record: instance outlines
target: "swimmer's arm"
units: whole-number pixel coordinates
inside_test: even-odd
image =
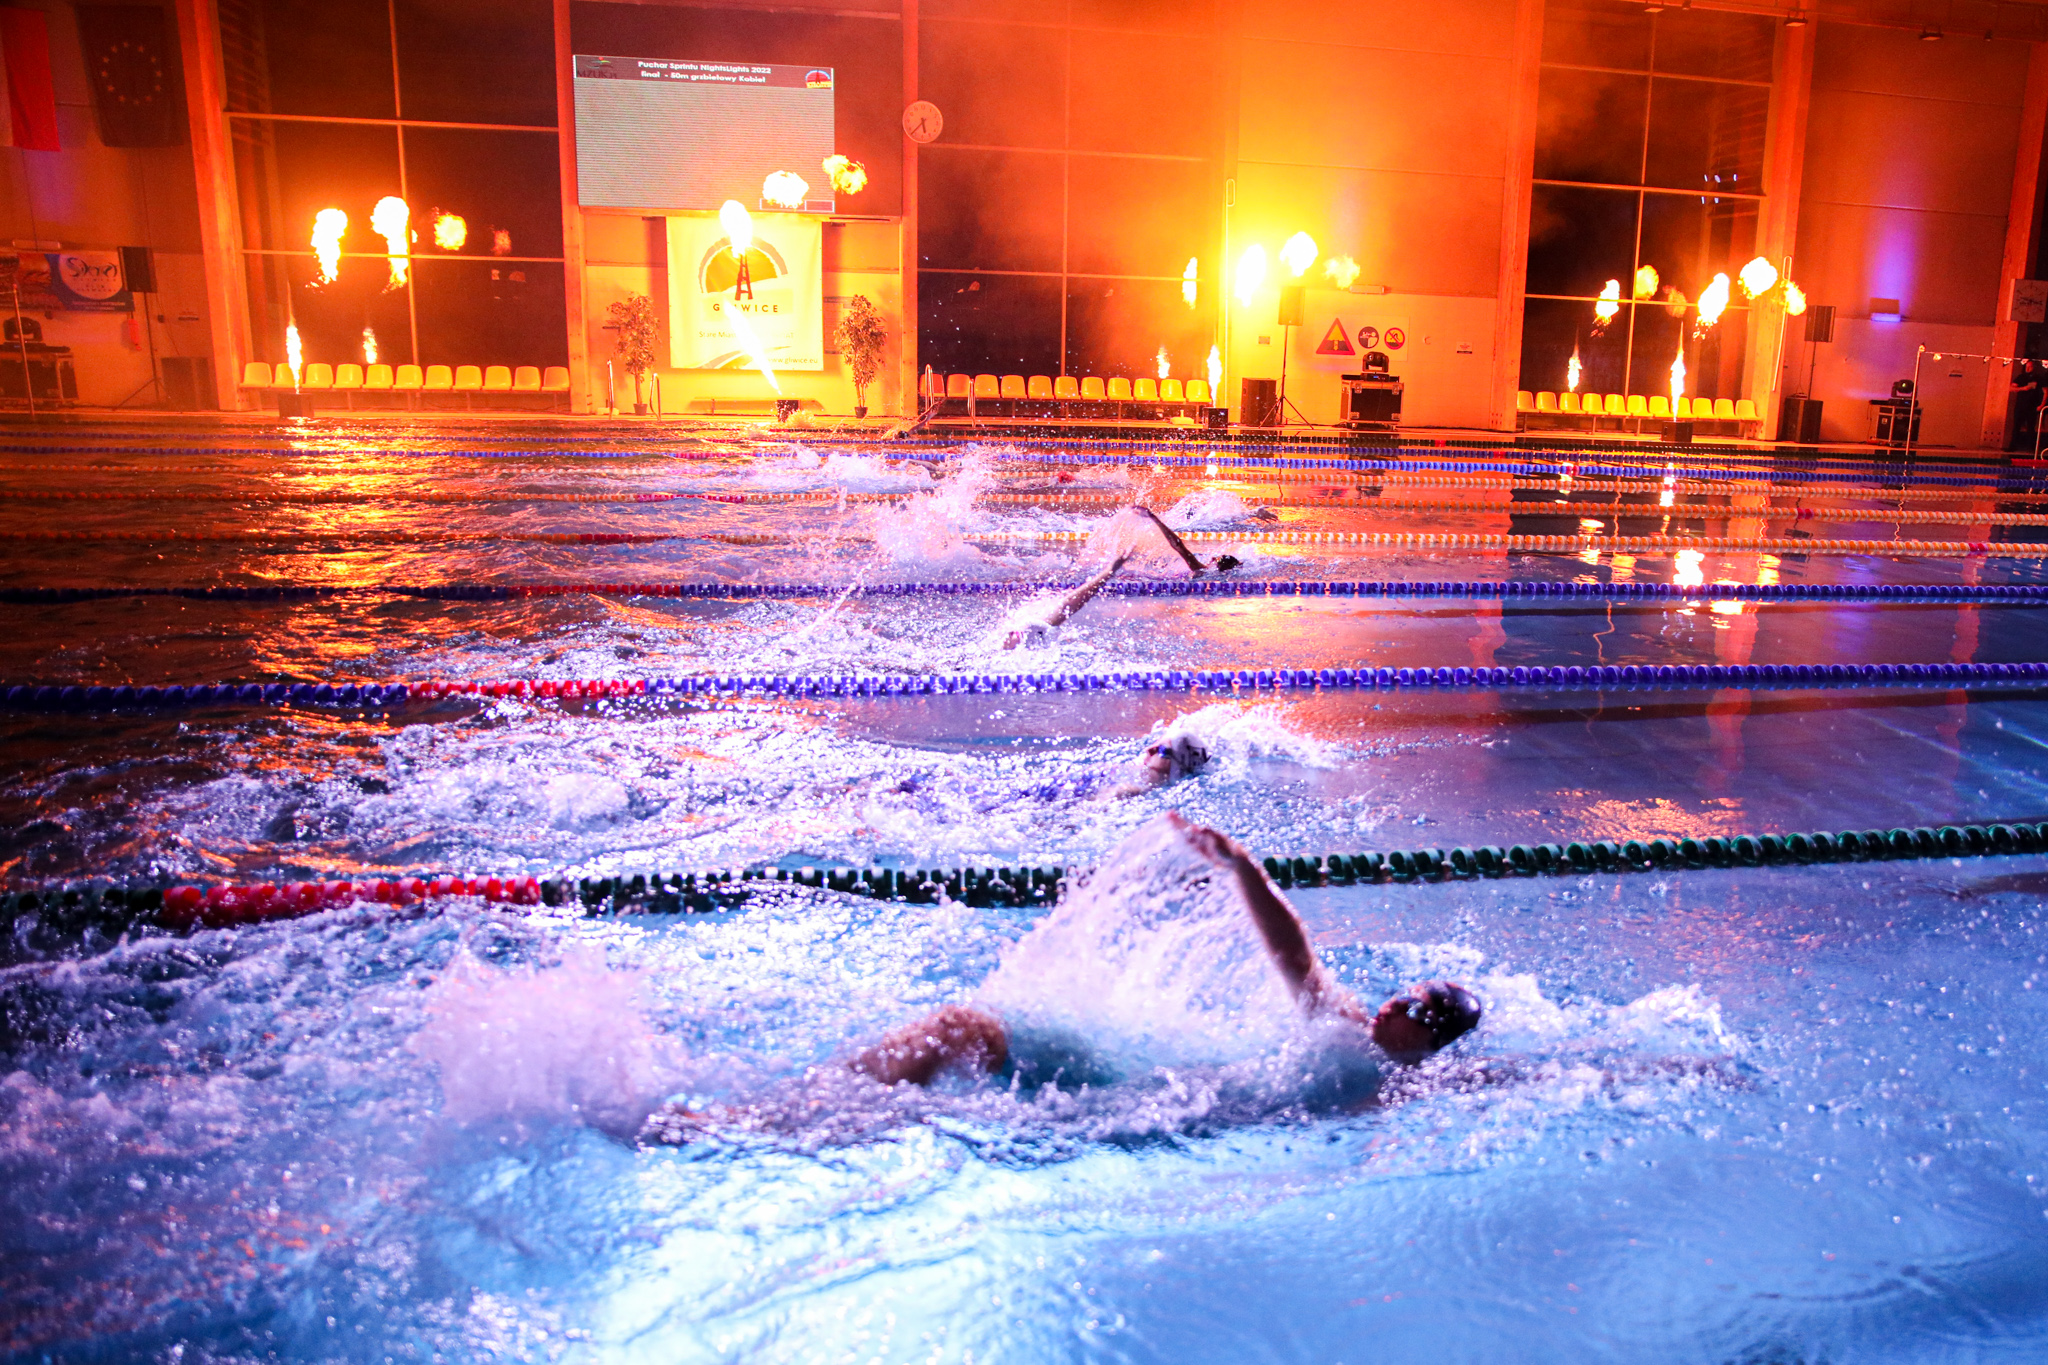
[[[1194,848],[1208,860],[1233,872],[1242,898],[1271,956],[1298,1004],[1311,1011],[1333,1008],[1349,1017],[1358,1018],[1357,1006],[1331,982],[1313,950],[1297,914],[1272,886],[1264,872],[1243,849],[1215,830],[1191,826],[1186,834]]]
[[[1136,506],[1133,510],[1151,523],[1171,548],[1184,562],[1193,576],[1200,576],[1205,570],[1205,566],[1187,547],[1180,537],[1149,509],[1142,506]]]
[[[1121,554],[1104,570],[1084,583],[1066,598],[1046,619],[1044,624],[1050,628],[1063,624],[1091,600],[1123,567],[1130,556]],[[1005,638],[1003,649],[1015,649],[1022,643],[1025,637],[1022,631],[1012,631]]]
[[[1008,1034],[999,1017],[971,1006],[954,1004],[895,1030],[858,1054],[847,1065],[853,1071],[890,1086],[905,1081],[922,1087],[947,1070],[966,1069],[992,1073],[1001,1069],[1008,1057]]]

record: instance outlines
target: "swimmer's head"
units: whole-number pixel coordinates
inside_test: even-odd
[[[1171,781],[1200,772],[1207,764],[1209,756],[1205,748],[1191,736],[1183,735],[1148,745],[1140,765],[1155,778],[1162,782]]]
[[[1453,982],[1431,981],[1412,986],[1384,1003],[1370,1025],[1373,1040],[1396,1062],[1416,1062],[1455,1041],[1477,1025],[1483,1010],[1477,998],[1463,987]]]

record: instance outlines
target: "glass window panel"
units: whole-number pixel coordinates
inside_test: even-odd
[[[1702,81],[1658,79],[1651,82],[1646,183],[1684,189],[1712,187],[1754,194],[1761,192],[1763,162],[1770,89]]]
[[[233,111],[376,118],[395,117],[388,0],[324,0],[318,5],[289,0],[256,0],[244,6],[222,6],[222,42],[228,106]]]
[[[1690,369],[1693,359],[1689,342],[1691,317],[1674,318],[1669,307],[1647,303],[1634,307],[1616,323],[1617,330],[1624,321],[1632,323],[1626,338],[1630,359],[1627,392],[1647,396],[1670,393],[1670,368],[1677,355],[1681,337],[1688,338],[1687,364]]]
[[[430,259],[416,262],[414,277],[420,353],[423,363],[548,366],[567,364],[567,332],[563,267],[559,264]]]
[[[548,0],[398,0],[395,11],[402,109],[405,118],[440,121],[553,125],[557,124],[552,7]]]
[[[1647,72],[1651,53],[1653,18],[1640,6],[1580,1],[1576,3],[1550,4],[1545,9],[1541,62]]]
[[[1055,375],[1059,356],[1061,282],[1057,276],[1004,276],[922,272],[919,277],[920,359],[940,373]]]
[[[388,264],[380,259],[345,259],[335,281],[320,283],[314,261],[309,257],[274,258],[273,279],[281,276],[288,289],[290,313],[259,338],[259,349],[283,359],[282,321],[295,321],[299,329],[304,360],[331,364],[364,363],[364,328],[374,331],[379,362],[396,364],[412,361],[409,289],[391,288]]]
[[[1639,194],[1631,191],[1536,185],[1532,197],[1527,293],[1596,297],[1607,280],[1618,280],[1626,297],[1634,267]]]
[[[1535,178],[1614,184],[1640,184],[1649,81],[1646,77],[1546,68],[1540,76]]]
[[[1211,155],[1217,143],[1219,82],[1214,74],[1215,45],[1205,38],[1153,36],[1131,43],[1105,34],[1077,34],[1072,57],[1072,85],[1069,120],[1072,146],[1080,149],[1196,156]]]
[[[1756,230],[1755,203],[1728,201],[1705,203],[1693,196],[1652,194],[1644,196],[1640,262],[1654,265],[1665,283],[1676,287],[1694,300],[1716,273],[1728,273],[1732,280],[1744,263],[1753,256]]]
[[[1525,308],[1519,388],[1559,393],[1568,392],[1568,361],[1576,346],[1581,357],[1582,370],[1578,393],[1618,392],[1623,380],[1624,350],[1592,332],[1594,317],[1591,304],[1566,300],[1529,299]],[[1619,318],[1612,326],[1626,327]]]
[[[1698,9],[1666,10],[1656,18],[1654,67],[1655,71],[1764,82],[1771,81],[1779,22],[1774,15]]]
[[[1214,29],[1217,19],[1217,0],[1071,0],[1070,21],[1079,28],[1133,29],[1160,32],[1200,32]]]
[[[971,145],[1058,148],[1065,145],[1068,34],[1054,27],[934,21],[920,24],[919,93],[943,110],[946,142]]]
[[[1130,378],[1157,377],[1157,355],[1163,347],[1167,353],[1171,375],[1187,378],[1204,376],[1207,355],[1215,335],[1212,309],[1206,303],[1190,310],[1182,299],[1178,282],[1077,279],[1068,281],[1066,374]]]
[[[1222,196],[1214,188],[1210,164],[1075,156],[1069,170],[1069,268],[1076,273],[1180,276],[1189,257],[1212,259]]]
[[[559,151],[556,134],[507,131],[409,128],[405,134],[407,180],[417,237],[415,250],[428,255],[439,254],[434,244],[434,219],[438,210],[460,215],[467,224],[467,240],[460,254],[475,256],[492,254],[495,228],[510,233],[508,254],[519,256],[560,256],[562,251]]]
[[[1743,383],[1748,346],[1748,328],[1755,314],[1747,310],[1731,307],[1705,337],[1690,342],[1688,357],[1688,395],[1732,399],[1744,396]]]
[[[304,251],[311,260],[310,238],[316,213],[331,206],[346,211],[350,224],[342,245],[345,251],[382,251],[382,241],[369,230],[372,207],[381,197],[400,193],[397,130],[390,126],[232,120],[245,247],[253,249]]]
[[[952,268],[1059,271],[1062,257],[1063,158],[1057,154],[968,150],[933,146],[920,157],[919,246],[922,264]]]

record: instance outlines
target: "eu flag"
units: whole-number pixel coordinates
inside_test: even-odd
[[[76,12],[102,142],[109,147],[156,147],[182,145],[188,138],[178,49],[164,9],[153,5],[112,5],[80,4]]]

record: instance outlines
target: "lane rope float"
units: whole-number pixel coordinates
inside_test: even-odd
[[[795,887],[919,905],[949,901],[975,907],[1052,905],[1064,886],[1087,876],[1087,869],[1053,866],[922,867],[753,865],[719,870],[573,878],[526,875],[294,880],[282,882],[114,884],[110,881],[65,881],[0,893],[0,917],[34,916],[58,932],[118,933],[153,927],[176,933],[286,921],[362,903],[416,908],[462,898],[513,906],[580,907],[585,915],[705,913],[736,908],[763,890]],[[2048,826],[2028,819],[1978,824],[1725,836],[1515,843],[1263,858],[1264,869],[1283,889],[1518,878],[2027,855],[2048,850]]]
[[[2048,674],[2048,662],[1938,664],[1580,665],[1174,670],[1100,673],[894,674],[728,674],[626,679],[429,680],[396,684],[225,683],[188,685],[17,684],[0,688],[0,707],[32,712],[92,712],[252,706],[381,710],[441,700],[679,701],[695,697],[735,700],[928,697],[954,695],[1167,691],[1233,693],[1276,691],[1531,689],[1579,691],[1766,690],[2015,686],[2035,691]]]

